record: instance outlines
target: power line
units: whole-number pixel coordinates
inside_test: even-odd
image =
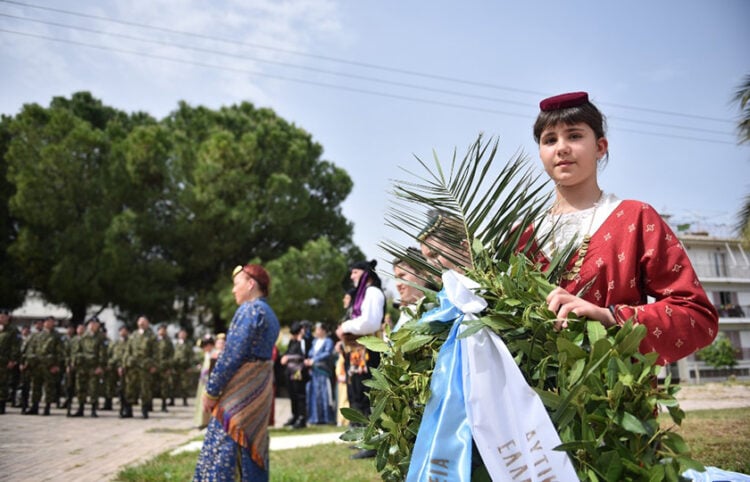
[[[247,55],[233,54],[218,50],[195,47],[159,40],[125,34],[116,33],[73,25],[0,13],[0,17],[4,17],[29,22],[111,37],[176,48],[184,50],[257,62],[347,78],[370,81],[376,83],[468,98],[528,107],[529,103],[517,101],[436,88],[415,84],[385,80],[380,78],[344,73],[285,62],[263,59]],[[622,121],[668,128],[719,135],[734,136],[734,133],[703,128],[671,124],[619,117],[609,117]]]
[[[0,32],[7,33],[91,48],[148,58],[192,65],[202,67],[248,74],[263,77],[334,89],[385,97],[416,102],[463,109],[468,110],[526,118],[531,116],[497,110],[420,98],[356,88],[347,86],[314,81],[273,74],[247,69],[225,66],[192,60],[182,59],[137,51],[99,45],[66,39],[62,39],[33,33],[16,31],[0,28]]]
[[[0,2],[75,16],[152,30],[161,32],[186,36],[225,43],[261,49],[281,53],[294,55],[345,64],[354,66],[380,70],[409,75],[496,89],[541,96],[548,95],[541,92],[491,84],[431,74],[358,61],[302,52],[283,48],[235,40],[221,37],[174,29],[153,25],[117,19],[109,17],[96,15],[10,0],[0,0]]]
[[[327,83],[268,73],[247,69],[233,67],[142,52],[59,38],[33,33],[23,32],[0,28],[0,32],[91,48],[141,57],[192,65],[205,68],[229,71],[297,83],[327,88],[342,91],[346,91],[413,102],[487,113],[527,119],[533,119],[533,116],[493,109],[414,97]],[[668,134],[659,134],[635,130],[623,129],[623,131],[704,142],[733,145],[732,142],[703,138],[680,136]]]
[[[203,53],[207,53],[224,57],[235,58],[309,71],[347,78],[370,81],[377,83],[427,91],[501,103],[507,103],[527,107],[530,103],[485,96],[429,87],[423,85],[392,81],[373,77],[339,72],[302,65],[260,58],[247,55],[234,54],[223,51],[190,46],[169,42],[124,34],[115,33],[83,27],[23,17],[0,13],[0,17],[5,17],[52,26],[64,28],[113,37],[176,48]]]
[[[385,71],[407,75],[492,89],[534,95],[538,97],[543,97],[549,95],[548,93],[457,78],[426,73],[340,58],[303,52],[260,44],[237,41],[237,40],[185,31],[147,24],[68,10],[12,0],[0,0],[3,3],[91,19],[168,33],[260,49],[354,66]],[[599,104],[613,106],[619,108],[665,115],[689,118],[729,124],[734,124],[734,121],[730,120],[700,115],[613,103],[600,100]]]

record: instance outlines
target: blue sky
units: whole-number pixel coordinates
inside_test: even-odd
[[[273,109],[281,116],[310,132],[324,148],[324,157],[348,171],[355,185],[343,211],[355,224],[355,241],[370,258],[383,258],[378,242],[399,237],[383,225],[393,179],[405,177],[400,168],[418,169],[413,155],[429,160],[434,152],[447,162],[455,148],[461,154],[480,132],[500,139],[502,159],[524,151],[536,166],[540,164],[530,129],[542,97],[568,91],[585,90],[609,118],[610,162],[599,178],[603,188],[623,198],[640,199],[678,220],[725,236],[730,233],[743,199],[750,191],[750,146],[736,145],[735,127],[738,111],[730,99],[745,75],[749,75],[750,3],[742,0],[594,2],[390,1],[368,2],[321,0],[280,1],[218,0],[7,1],[0,0],[0,113],[14,115],[25,102],[47,105],[51,97],[87,89],[106,104],[128,111],[145,111],[161,119],[182,101],[214,108],[244,101]],[[115,38],[81,28],[121,35]],[[131,38],[147,38],[162,44],[148,43]],[[77,25],[76,30],[50,24]],[[94,17],[115,19],[125,23],[108,22]]]

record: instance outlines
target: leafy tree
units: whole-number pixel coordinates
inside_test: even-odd
[[[742,83],[738,88],[733,98],[734,101],[738,103],[741,112],[737,127],[740,144],[750,142],[750,75],[747,75]],[[750,194],[745,199],[744,206],[739,215],[739,219],[737,225],[737,229],[747,242],[750,242]]]
[[[54,98],[48,109],[35,104],[26,105],[10,124],[11,138],[6,158],[8,163],[8,179],[16,188],[9,204],[12,213],[19,220],[19,233],[10,251],[22,266],[32,288],[41,292],[48,301],[65,304],[73,312],[73,322],[82,322],[89,304],[107,304],[109,297],[104,259],[104,237],[111,219],[119,207],[110,201],[109,190],[122,180],[112,177],[111,146],[113,139],[122,134],[122,129],[109,131],[106,126],[110,123],[116,124],[127,116],[103,105],[86,93],[78,93],[70,99]]]
[[[310,240],[325,236],[332,246],[348,254],[360,254],[351,241],[352,225],[341,213],[341,204],[351,191],[352,183],[347,173],[331,163],[321,159],[322,147],[313,141],[310,134],[280,118],[268,109],[257,109],[247,102],[214,111],[182,103],[163,123],[173,134],[172,169],[177,187],[175,220],[168,241],[168,249],[183,268],[179,283],[187,294],[194,294],[196,303],[211,311],[217,329],[222,329],[227,317],[222,316],[220,294],[226,285],[226,274],[233,266],[254,258],[267,262],[281,256],[291,248],[300,248]]]
[[[698,358],[704,361],[709,365],[717,369],[726,368],[730,369],[735,366],[737,362],[736,357],[736,350],[724,333],[720,333],[712,344],[704,348],[697,352]]]
[[[738,122],[738,132],[740,143],[745,143],[750,142],[750,75],[747,75],[737,90],[734,95],[733,100],[738,103],[741,112],[739,121]]]
[[[273,290],[271,296],[274,308],[282,321],[304,320],[321,321],[332,327],[339,319],[342,313],[341,301],[342,295],[341,280],[347,272],[347,261],[344,255],[332,245],[325,236],[305,244],[302,249],[291,248],[282,256],[270,262],[266,266],[273,279]]]
[[[126,318],[142,312],[160,320],[177,318],[188,329],[193,315],[223,330],[221,294],[226,288],[226,273],[242,261],[255,258],[268,262],[319,237],[326,237],[332,250],[349,260],[362,254],[351,241],[352,225],[342,214],[341,205],[353,185],[347,173],[321,157],[323,148],[305,131],[284,120],[268,109],[257,109],[248,103],[212,110],[183,103],[162,122],[142,113],[128,114],[104,105],[84,91],[67,98],[54,97],[48,107],[27,104],[17,116],[3,121],[0,138],[1,170],[7,164],[8,185],[0,184],[0,196],[8,197],[9,214],[1,242],[9,243],[9,259],[23,267],[24,288],[37,289],[49,301],[66,305],[73,313],[73,321],[80,322],[91,305],[113,305]],[[290,293],[290,300],[308,296]]]
[[[328,238],[322,237],[308,242],[300,249],[292,247],[286,253],[264,265],[271,277],[271,292],[268,300],[282,324],[287,325],[296,320],[320,321],[333,327],[342,315],[341,300],[343,294],[341,282],[347,271],[347,260],[344,254],[332,245]],[[228,319],[236,309],[229,287],[229,278],[225,274],[222,298],[224,302],[222,312],[223,316]]]
[[[25,292],[25,282],[22,270],[14,258],[8,255],[8,248],[15,241],[17,234],[17,222],[10,213],[8,207],[8,202],[14,191],[14,186],[8,182],[6,175],[7,171],[6,153],[11,139],[10,128],[11,118],[3,115],[0,119],[0,272],[4,274],[0,279],[0,307],[12,309],[23,304]]]

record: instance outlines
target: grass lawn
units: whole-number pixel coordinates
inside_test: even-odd
[[[750,408],[690,411],[680,427],[675,430],[681,434],[692,450],[693,458],[707,466],[713,466],[726,470],[750,474]]]
[[[693,451],[693,458],[706,465],[743,473],[750,474],[750,408],[736,409],[691,411],[678,429]],[[345,444],[336,443],[296,449],[270,452],[271,482],[312,482],[332,480],[348,482],[367,482],[380,480],[374,466],[374,459],[350,460],[349,456],[355,452]],[[150,481],[185,481],[191,479],[197,458],[197,452],[189,452],[173,456],[165,453],[143,464],[128,468],[119,473],[116,480],[121,482]],[[271,437],[338,431],[335,427],[312,427],[298,431],[282,430],[271,430]],[[666,429],[671,422],[663,418]]]

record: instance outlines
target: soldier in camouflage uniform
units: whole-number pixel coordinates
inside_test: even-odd
[[[44,390],[45,407],[43,415],[50,415],[51,402],[56,402],[59,396],[58,392],[59,380],[62,370],[65,356],[62,338],[55,328],[57,322],[54,317],[47,317],[44,321],[44,329],[36,338],[34,349],[36,356],[35,368],[32,372],[32,407],[26,414],[34,415],[38,414],[40,401]]]
[[[10,324],[10,314],[8,310],[2,309],[0,312],[0,414],[5,414],[6,402],[9,395],[9,385],[11,376],[13,371],[20,360],[21,352],[21,339],[20,334],[17,329]],[[16,396],[13,392],[12,397]]]
[[[117,385],[116,392],[120,402],[120,409],[119,414],[120,418],[132,418],[132,409],[127,402],[126,394],[125,360],[127,353],[127,347],[129,336],[129,331],[127,327],[123,326],[119,329],[119,339],[110,345],[109,350],[109,365],[110,369],[116,376],[116,381]]]
[[[157,370],[157,342],[154,334],[150,327],[149,319],[142,315],[137,321],[138,329],[129,337],[125,359],[127,402],[131,407],[137,402],[140,394],[142,417],[148,419],[148,412],[152,410],[152,379]]]
[[[35,320],[33,332],[30,327],[22,327],[21,370],[21,378],[20,382],[21,388],[21,402],[22,414],[26,414],[29,409],[29,400],[32,382],[32,374],[34,371],[37,360],[35,346],[37,342],[37,338],[41,333],[43,329],[43,320]]]
[[[63,340],[64,341],[65,359],[65,372],[64,379],[65,401],[64,406],[68,411],[68,417],[71,412],[72,397],[73,399],[75,388],[75,372],[73,368],[73,354],[76,348],[78,340],[78,335],[77,331],[80,325],[78,326],[71,324],[67,328],[67,333]]]
[[[104,397],[104,405],[101,410],[109,411],[113,410],[113,400],[116,395],[117,375],[116,369],[113,369],[110,362],[111,350],[112,343],[107,331],[106,325],[102,324],[100,328],[103,338],[105,346],[105,355],[104,372],[102,376],[102,394]]]
[[[76,374],[76,392],[79,403],[78,409],[72,416],[81,418],[84,414],[84,406],[88,398],[91,405],[91,417],[97,417],[98,401],[100,390],[100,379],[104,372],[104,367],[106,363],[106,347],[103,335],[100,331],[100,321],[95,317],[88,320],[86,333],[79,339],[77,352],[74,357],[74,363]]]
[[[167,412],[168,399],[173,398],[172,376],[171,378],[174,353],[174,347],[172,342],[168,335],[166,324],[161,324],[158,329],[157,334],[157,372],[153,376],[154,395],[158,395],[162,400],[161,412]]]
[[[175,395],[182,398],[183,402],[183,406],[188,406],[187,399],[190,388],[191,373],[195,362],[194,357],[193,346],[188,342],[187,331],[182,328],[178,334],[173,361],[173,388]]]

